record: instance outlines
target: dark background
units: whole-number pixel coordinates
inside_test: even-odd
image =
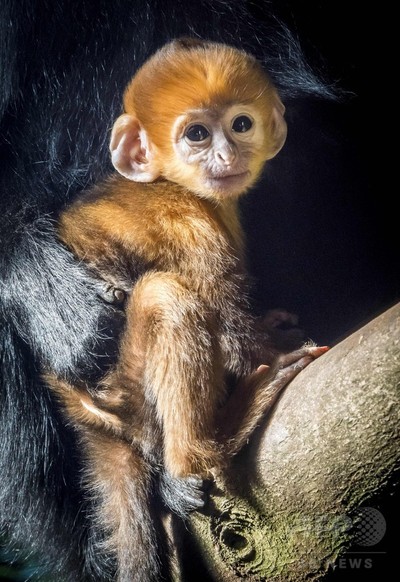
[[[382,7],[367,3],[336,1],[275,2],[276,11],[298,36],[310,63],[345,92],[336,103],[319,101],[287,104],[288,138],[286,145],[267,170],[262,184],[248,197],[243,206],[248,237],[250,266],[257,282],[255,295],[259,309],[281,306],[299,315],[301,325],[307,336],[322,344],[333,344],[398,300],[399,292],[397,217],[393,188],[389,183],[385,158],[388,121],[381,116],[387,115],[388,107],[384,104],[380,114],[378,102],[383,97],[381,83],[383,67],[388,58],[382,37],[390,17]],[[398,567],[399,491],[370,501],[366,505],[379,509],[386,520],[386,533],[379,545],[368,547],[354,544],[327,577],[328,582],[367,582],[392,578]]]
[[[376,37],[385,29],[380,26],[381,16],[373,5],[355,2],[313,1],[304,2],[275,2],[275,8],[278,14],[300,38],[302,46],[312,66],[343,91],[339,102],[305,102],[287,103],[288,139],[284,148],[268,167],[262,184],[243,203],[248,238],[250,267],[257,280],[256,297],[261,311],[266,307],[283,307],[298,314],[306,334],[319,343],[333,343],[397,300],[399,288],[397,245],[395,239],[393,195],[384,175],[383,154],[385,146],[382,117],[377,106],[379,69],[384,54]]]

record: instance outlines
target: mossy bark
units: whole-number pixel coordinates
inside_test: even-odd
[[[178,542],[178,557],[177,580],[195,580],[191,553],[196,547],[207,566],[198,578],[224,582],[245,579],[251,581],[298,582],[321,579],[328,568],[353,540],[357,522],[354,511],[394,481],[400,465],[400,304],[378,317],[343,341],[310,365],[287,387],[263,426],[258,429],[251,442],[234,460],[228,473],[218,479],[210,494],[210,502],[205,514],[196,513],[191,517],[189,534],[185,533],[187,540]]]

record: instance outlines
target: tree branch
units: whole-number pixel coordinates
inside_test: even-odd
[[[393,480],[400,465],[400,421],[399,393],[400,371],[400,303],[347,338],[309,366],[287,387],[263,427],[259,428],[250,445],[236,457],[228,474],[218,481],[211,492],[209,508],[205,515],[197,513],[191,518],[189,538],[179,531],[177,580],[193,579],[187,573],[200,567],[192,553],[196,547],[206,562],[205,571],[210,580],[231,581],[242,579],[294,582],[318,580],[351,542],[357,529],[354,514],[358,507],[376,494],[381,493]]]

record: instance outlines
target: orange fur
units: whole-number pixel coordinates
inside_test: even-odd
[[[235,102],[256,104],[262,116],[266,129],[265,136],[268,141],[268,127],[271,120],[271,105],[278,101],[276,90],[261,66],[252,56],[231,47],[215,43],[189,43],[189,50],[182,50],[179,44],[171,43],[157,53],[145,63],[127,88],[124,95],[124,108],[126,112],[140,119],[150,135],[152,143],[166,155],[171,154],[171,146],[169,134],[172,119],[176,119],[185,112],[192,109],[221,108]]]
[[[61,401],[69,421],[79,430],[86,453],[88,466],[86,477],[90,493],[99,498],[99,518],[108,543],[118,557],[118,579],[145,582],[158,576],[135,572],[134,545],[157,561],[151,548],[155,537],[149,514],[150,476],[154,468],[163,465],[172,477],[209,476],[215,467],[222,468],[228,455],[239,451],[284,384],[286,376],[279,371],[275,385],[271,372],[242,381],[229,398],[224,380],[227,373],[243,378],[261,363],[274,361],[277,352],[259,335],[248,307],[243,239],[236,198],[256,180],[265,161],[277,153],[286,135],[283,107],[272,84],[255,59],[241,51],[220,44],[179,41],[167,45],[144,65],[124,92],[125,113],[115,123],[111,140],[114,165],[129,179],[115,175],[80,198],[60,216],[59,237],[104,283],[119,286],[128,293],[125,330],[122,336],[118,361],[99,385],[86,390],[48,376],[46,381]],[[251,178],[231,196],[205,184],[198,161],[184,164],[175,152],[174,123],[184,113],[205,110],[220,135],[215,156],[233,152],[239,156],[234,170]],[[253,141],[232,135],[222,138],[225,117],[236,103],[253,119],[258,132]],[[313,358],[311,348],[294,356]],[[141,264],[142,275],[134,275],[136,264]],[[298,372],[291,369],[286,380]]]
[[[235,256],[243,258],[243,238],[235,202],[229,202],[225,205],[216,207],[208,201],[200,199],[192,193],[175,185],[172,190],[169,182],[158,182],[144,185],[133,183],[116,176],[107,182],[106,187],[90,193],[87,202],[83,197],[60,216],[59,232],[61,238],[82,260],[95,263],[119,245],[130,255],[141,259],[147,263],[156,262],[157,267],[175,271],[190,277],[195,262],[197,283],[201,283],[202,276],[210,275],[223,276],[226,262],[238,262],[229,249],[235,249]]]

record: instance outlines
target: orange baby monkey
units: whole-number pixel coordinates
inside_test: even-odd
[[[87,466],[85,477],[87,490],[97,503],[99,552],[109,551],[115,562],[114,579],[123,582],[161,580],[163,572],[156,513],[152,509],[152,493],[157,486],[168,490],[167,500],[171,508],[183,512],[203,505],[198,479],[210,476],[212,470],[221,470],[231,456],[240,450],[281,389],[303,367],[326,349],[308,346],[281,357],[256,326],[248,304],[243,238],[238,212],[238,197],[249,189],[259,177],[266,161],[274,157],[285,143],[284,107],[270,79],[253,57],[230,46],[182,38],[167,45],[150,58],[137,73],[124,93],[124,114],[117,119],[112,130],[110,149],[117,173],[76,200],[59,218],[59,238],[102,280],[105,300],[123,304],[126,320],[117,363],[97,385],[73,386],[48,374],[46,378],[80,437]],[[226,377],[235,378],[228,391]]]

